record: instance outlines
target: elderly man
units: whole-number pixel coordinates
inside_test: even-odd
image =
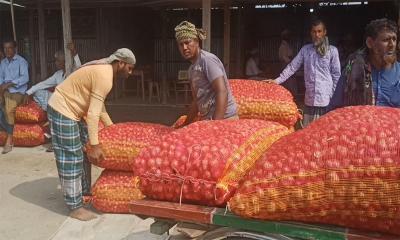
[[[40,107],[45,111],[47,111],[47,103],[53,93],[47,89],[55,87],[65,80],[65,56],[63,51],[59,50],[54,55],[55,59],[55,63],[57,70],[52,76],[45,80],[33,86],[26,91],[25,103],[29,97],[33,95],[34,101],[39,104]],[[75,47],[73,43],[69,43],[67,46],[70,51],[74,61],[73,70],[81,66],[81,62],[77,53]]]
[[[333,94],[340,76],[340,62],[337,48],[329,44],[326,27],[324,23],[320,20],[314,20],[311,25],[311,29],[310,33],[313,43],[303,46],[294,59],[287,65],[278,78],[268,81],[279,84],[284,82],[288,79],[304,64],[304,76],[306,92],[305,93],[305,105],[303,123],[303,128],[327,112],[327,107]]]
[[[193,99],[188,116],[183,126],[191,123],[199,113],[201,120],[210,119],[208,120],[229,119],[237,119],[237,106],[231,92],[225,69],[221,61],[213,54],[203,50],[199,47],[199,42],[207,37],[202,29],[197,29],[194,24],[184,21],[175,27],[175,34],[179,50],[183,58],[191,62],[189,70],[189,80],[191,84]]]
[[[12,39],[3,43],[6,58],[1,61],[0,68],[0,102],[2,106],[2,110],[0,112],[0,126],[5,129],[7,133],[7,138],[2,153],[5,154],[12,151],[13,143],[13,132],[15,120],[15,111],[18,106],[22,104],[29,79],[28,65],[27,61],[16,53],[17,44]]]
[[[396,61],[397,31],[397,25],[392,21],[384,18],[371,21],[366,27],[365,32],[366,37],[365,42],[366,47],[349,56],[349,62],[345,69],[344,88],[343,98],[345,106],[352,105],[373,105],[395,107],[400,107],[400,63]]]
[[[52,138],[52,142],[59,176],[64,195],[64,199],[67,205],[71,210],[70,216],[83,221],[87,221],[96,217],[96,215],[83,207],[83,195],[90,195],[90,164],[85,157],[84,152],[84,147],[86,144],[88,130],[88,138],[87,155],[89,159],[98,160],[103,158],[103,152],[98,140],[98,126],[99,118],[107,126],[113,124],[105,109],[104,102],[113,85],[113,81],[128,78],[132,71],[136,62],[135,56],[129,49],[123,48],[118,50],[107,58],[91,62],[86,64],[68,76],[66,80],[56,87],[55,91],[48,102],[48,116],[50,123]],[[86,117],[87,129],[83,118]]]

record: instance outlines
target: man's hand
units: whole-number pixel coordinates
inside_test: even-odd
[[[98,162],[102,160],[104,160],[104,154],[102,149],[100,145],[99,144],[97,145],[90,145],[90,147],[86,149],[87,151],[87,156],[91,162]]]
[[[15,85],[14,83],[10,82],[6,83],[4,83],[0,85],[0,90],[4,91],[11,87]]]
[[[23,105],[25,105],[29,104],[30,100],[31,100],[31,96],[27,94],[25,94],[23,100]]]
[[[2,96],[7,89],[15,85],[14,83],[10,82],[8,83],[4,83],[0,85],[0,96]]]
[[[70,51],[73,58],[77,53],[75,46],[73,42],[71,42],[67,44],[67,47]]]
[[[270,83],[273,84],[277,84],[277,81],[274,79],[269,79],[265,80],[262,80],[262,82]]]

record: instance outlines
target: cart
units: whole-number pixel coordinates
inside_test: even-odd
[[[159,201],[143,199],[144,200],[136,200],[130,203],[130,212],[143,218],[154,218],[155,222],[150,226],[150,233],[161,235],[169,232],[171,228],[178,224],[179,228],[184,229],[189,229],[196,233],[201,232],[201,234],[195,237],[200,240],[215,240],[219,239],[236,240],[242,239],[277,240],[391,240],[400,239],[400,237],[375,233],[360,232],[350,229],[333,226],[305,224],[296,222],[288,222],[266,221],[242,218],[224,209],[220,208],[202,206]]]

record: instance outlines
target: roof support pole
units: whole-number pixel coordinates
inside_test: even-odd
[[[206,32],[207,37],[206,38],[203,42],[202,48],[207,51],[210,51],[211,49],[211,0],[202,0],[202,27]]]
[[[68,0],[61,0],[62,18],[63,29],[63,33],[65,60],[65,75],[68,76],[72,71],[72,59],[71,52],[67,49],[67,44],[72,42],[71,24],[70,7],[70,1]]]
[[[14,1],[12,0],[10,0],[10,7],[11,13],[12,23],[13,33],[13,37],[14,41],[17,41],[16,31],[15,24],[14,8]]]
[[[34,26],[34,11],[35,10],[31,9],[29,11],[29,32],[31,59],[31,78],[33,83],[36,83],[38,79],[37,80],[36,63],[36,50],[35,52],[36,46],[36,42]]]
[[[166,11],[164,10],[163,9],[161,14],[162,20],[162,80],[161,84],[162,94],[162,104],[167,104],[167,92],[169,91],[167,81],[167,20]]]
[[[225,70],[229,79],[230,73],[230,39],[231,41],[230,34],[230,26],[231,28],[230,19],[230,0],[228,0],[225,2],[224,9],[224,49],[223,54],[224,52],[223,60],[225,68]]]
[[[44,9],[42,0],[38,0],[37,3],[38,3],[37,8],[38,6],[38,20],[39,46],[40,66],[41,72],[40,70],[41,76],[40,74],[41,80],[42,80],[46,79],[47,75],[47,69],[46,54],[46,50],[45,45],[46,47],[45,28],[45,22]]]
[[[236,77],[241,77],[243,76],[243,72],[242,57],[243,59],[242,53],[243,33],[243,8],[241,7],[239,7],[237,17],[238,17],[237,22],[237,30],[236,28],[237,34],[237,46],[238,46],[236,50]]]

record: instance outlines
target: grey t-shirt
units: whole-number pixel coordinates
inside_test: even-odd
[[[197,98],[197,105],[202,119],[212,119],[215,112],[216,106],[216,94],[212,87],[212,82],[219,77],[223,76],[228,93],[228,98],[227,107],[225,113],[224,118],[228,118],[237,115],[237,106],[232,94],[227,77],[224,67],[221,61],[213,54],[203,50],[201,50],[200,54],[196,62],[190,66],[188,73],[194,92]]]

